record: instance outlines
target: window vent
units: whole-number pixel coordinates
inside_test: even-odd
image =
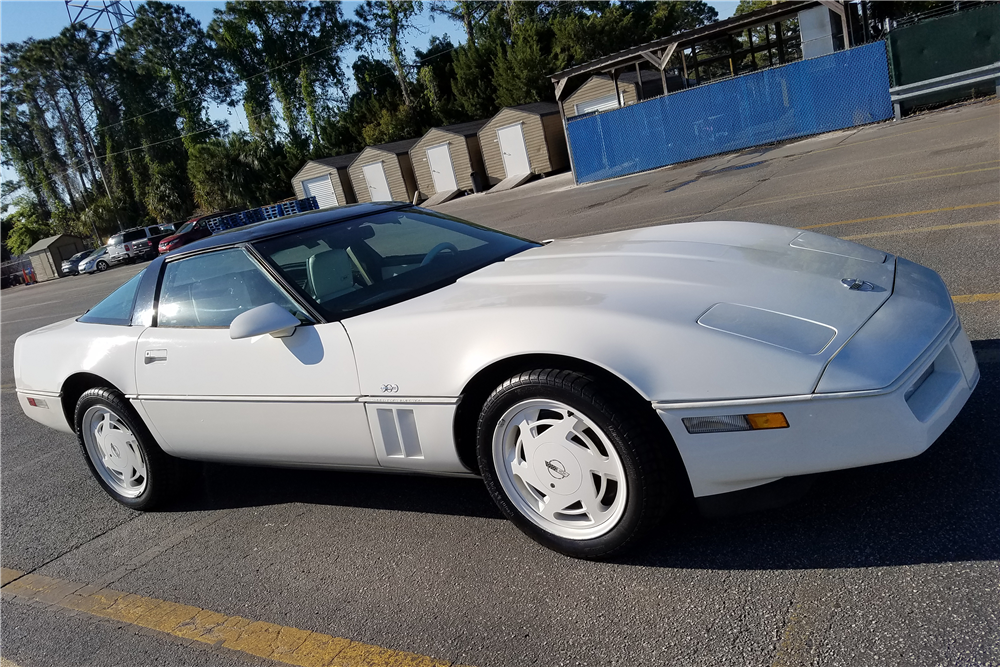
[[[414,413],[412,409],[396,409],[380,408],[376,411],[382,438],[386,453],[389,457],[404,458],[423,458],[416,426]]]

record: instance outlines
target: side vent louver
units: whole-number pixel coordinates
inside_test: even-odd
[[[379,408],[376,413],[386,453],[389,457],[412,458],[423,458],[417,431],[413,409],[395,409]]]

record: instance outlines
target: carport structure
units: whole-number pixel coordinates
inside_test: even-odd
[[[354,203],[358,201],[348,173],[349,166],[360,154],[355,153],[346,155],[309,160],[292,179],[292,184],[296,197],[300,199],[315,196],[320,209]]]
[[[486,171],[479,142],[478,132],[488,121],[479,120],[430,129],[409,151],[411,162],[420,191],[429,197],[427,205],[442,203],[454,197],[462,190],[474,189],[473,173],[479,174],[481,179],[485,179]]]
[[[613,109],[632,104],[643,99],[662,94],[662,83],[659,73],[647,70],[638,72],[627,70],[618,77],[616,90],[616,83],[609,74],[594,74],[563,101],[566,117],[570,118],[580,115]],[[679,75],[672,74],[665,77],[667,84],[667,92],[673,92],[685,88],[687,84]],[[641,89],[638,83],[641,75]]]
[[[613,83],[617,107],[609,105],[590,111],[604,111],[625,106],[620,79],[623,73],[634,68],[634,80],[646,82],[640,65],[655,66],[660,79],[660,96],[672,92],[668,82],[668,66],[674,63],[670,75],[679,76],[684,88],[692,78],[696,85],[809,57],[824,55],[850,46],[850,21],[845,4],[834,0],[788,0],[767,7],[630,48],[550,75],[565,130],[567,117],[566,102],[584,86],[569,86],[573,77],[608,75]],[[797,18],[802,30],[789,31],[790,26],[782,23]],[[639,86],[637,101],[642,101],[645,86]],[[570,166],[575,170],[570,149]],[[763,41],[759,33],[763,27]]]

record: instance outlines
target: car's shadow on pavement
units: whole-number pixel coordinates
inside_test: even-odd
[[[848,568],[1000,559],[1000,340],[975,342],[982,375],[978,388],[959,417],[930,450],[915,459],[818,475],[806,496],[782,508],[719,519],[704,519],[687,505],[672,512],[657,535],[629,555],[615,560],[621,564],[651,567],[734,570]],[[261,468],[206,464],[195,477],[195,493],[176,510],[200,510],[260,506],[291,502],[503,519],[479,480],[359,473]]]

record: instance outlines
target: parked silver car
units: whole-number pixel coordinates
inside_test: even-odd
[[[78,275],[79,271],[79,265],[82,261],[93,253],[93,249],[89,249],[73,255],[69,258],[62,261],[61,267],[62,273],[68,275]]]
[[[83,273],[92,274],[96,272],[102,272],[108,269],[111,265],[108,258],[109,247],[105,246],[94,251],[87,257],[79,263],[78,273]]]

